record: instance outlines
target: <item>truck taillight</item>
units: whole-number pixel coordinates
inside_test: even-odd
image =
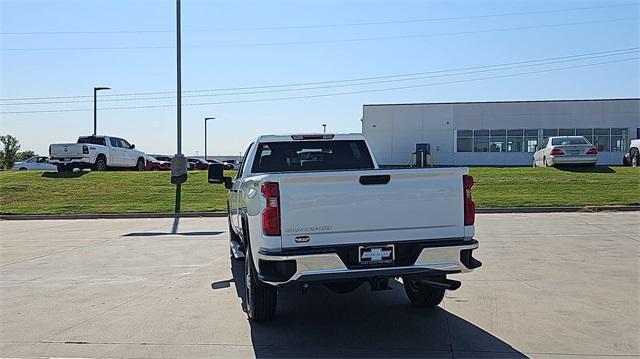
[[[267,236],[277,236],[281,235],[280,226],[280,210],[279,206],[280,202],[279,197],[279,186],[277,182],[264,182],[261,187],[261,192],[266,200],[266,206],[262,212],[262,220],[263,234]]]
[[[51,144],[48,149],[48,152],[50,156],[51,154]]]
[[[83,145],[82,148],[83,154],[89,154],[89,149],[87,145]]]
[[[595,147],[591,148],[586,152],[586,154],[591,155],[597,155],[598,153],[597,148]]]
[[[550,155],[556,156],[560,155],[564,155],[565,154],[563,150],[556,148],[555,148],[550,151]]]
[[[472,198],[471,188],[472,188],[474,184],[474,180],[472,176],[468,175],[463,175],[464,214],[464,225],[474,225],[475,221],[475,205]]]

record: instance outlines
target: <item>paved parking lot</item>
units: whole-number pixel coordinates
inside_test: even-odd
[[[337,295],[315,286],[304,296],[296,289],[281,290],[277,321],[266,324],[250,324],[242,310],[243,269],[230,264],[225,218],[157,219],[51,221],[0,221],[0,356],[5,357],[321,357],[325,356],[408,357],[487,357],[640,356],[640,228],[637,213],[478,215],[477,231],[481,246],[476,255],[485,265],[477,272],[460,276],[463,288],[449,293],[437,310],[418,310],[410,307],[398,282],[391,291],[370,292],[365,285],[352,294]]]

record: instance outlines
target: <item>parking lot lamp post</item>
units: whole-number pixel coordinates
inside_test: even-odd
[[[110,90],[110,88],[108,87],[94,87],[93,98],[93,114],[94,112],[93,120],[94,120],[93,133],[94,137],[97,133],[97,92],[103,90]]]
[[[204,122],[204,159],[206,160],[208,159],[207,154],[207,121],[215,119],[215,117],[205,117]]]
[[[327,125],[326,124],[322,124],[323,128],[323,133],[326,133],[326,127]]]

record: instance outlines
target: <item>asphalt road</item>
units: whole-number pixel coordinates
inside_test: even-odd
[[[277,320],[267,324],[250,324],[242,310],[243,268],[230,264],[225,218],[188,218],[175,223],[172,219],[127,219],[32,221],[0,221],[0,357],[325,357],[510,357],[640,356],[640,215],[632,213],[498,214],[478,215],[476,232],[481,246],[476,255],[485,265],[474,273],[456,276],[464,283],[460,290],[448,293],[442,305],[433,311],[411,308],[398,282],[391,291],[370,292],[366,285],[348,295],[335,295],[321,287],[312,287],[307,296],[294,289],[281,290]]]

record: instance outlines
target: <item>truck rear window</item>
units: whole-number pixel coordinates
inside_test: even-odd
[[[92,136],[88,137],[80,137],[77,142],[78,144],[82,143],[98,145],[106,145],[105,138],[103,137],[97,137]]]
[[[251,173],[306,171],[341,170],[358,169],[373,169],[374,165],[365,142],[361,140],[332,140],[328,141],[304,141],[260,143],[257,150]]]

